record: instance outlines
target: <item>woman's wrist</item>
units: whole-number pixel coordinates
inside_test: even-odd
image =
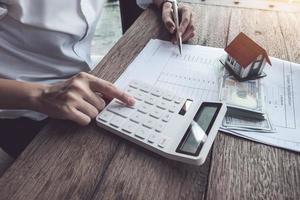
[[[42,98],[43,94],[50,86],[46,84],[38,84],[34,83],[36,84],[31,84],[30,89],[31,87],[30,91],[26,97],[26,101],[25,99],[26,105],[23,106],[27,108],[25,109],[28,109],[36,111],[41,111],[42,105]]]
[[[4,79],[0,79],[0,109],[25,109],[36,110],[36,107],[43,92],[49,86],[45,84],[24,82],[13,80]]]

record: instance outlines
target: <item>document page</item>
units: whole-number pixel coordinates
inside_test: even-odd
[[[116,85],[122,88],[122,86],[127,85],[130,80],[140,80],[154,85],[171,91],[180,96],[185,96],[195,100],[210,101],[208,100],[214,101],[218,100],[219,90],[219,80],[223,66],[219,61],[219,58],[225,54],[224,49],[191,45],[183,45],[183,51],[182,55],[179,54],[178,47],[169,42],[158,40],[150,40],[148,44],[138,56],[130,65],[117,81]]]
[[[207,47],[196,45],[183,45],[183,55],[179,54],[178,47],[166,41],[151,39],[145,47],[115,83],[118,87],[122,89],[132,80],[140,80],[159,87],[170,90],[180,96],[185,96],[194,100],[207,101],[219,101],[219,93],[220,81],[222,77],[224,68],[219,60],[226,55],[225,50],[218,48]],[[222,131],[260,142],[300,152],[300,65],[298,64],[273,58],[271,58],[272,66],[265,68],[266,77],[262,79],[264,90],[264,98],[266,105],[266,110],[274,129],[274,133],[269,133],[253,131],[239,131],[241,130],[229,131],[222,128]]]
[[[271,58],[272,65],[271,67],[267,66],[264,71],[268,76],[263,79],[265,98],[266,110],[273,126],[276,131],[272,134],[267,134],[259,132],[237,131],[231,131],[223,130],[233,134],[244,137],[264,143],[300,152],[300,81],[300,64],[293,63],[275,58]]]

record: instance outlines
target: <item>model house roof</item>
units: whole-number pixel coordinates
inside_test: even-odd
[[[243,33],[241,32],[225,49],[225,51],[243,67],[247,67],[251,62],[255,61],[258,56],[262,55],[266,58],[267,62],[271,65],[271,63],[266,51],[251,39]]]

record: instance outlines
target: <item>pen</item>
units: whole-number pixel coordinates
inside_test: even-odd
[[[178,34],[179,26],[179,22],[178,9],[177,2],[176,0],[172,0],[172,1],[173,17],[175,22],[176,30],[177,42],[179,49],[180,56],[182,53],[182,39],[181,35]]]

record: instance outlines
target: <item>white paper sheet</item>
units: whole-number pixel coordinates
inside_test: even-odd
[[[177,46],[165,41],[153,39],[149,41],[147,45],[116,82],[116,85],[120,87],[127,85],[130,80],[140,80],[174,92],[175,93],[180,96],[186,96],[193,99],[206,100],[217,100],[219,93],[219,76],[221,76],[222,65],[219,61],[220,57],[225,54],[224,49],[191,45],[183,45],[183,53],[180,57]]]
[[[217,101],[219,93],[219,81],[221,77],[223,67],[218,60],[226,54],[223,49],[193,45],[183,45],[183,56],[178,55],[178,47],[168,42],[154,39],[149,41],[143,50],[115,83],[118,87],[122,88],[127,85],[130,80],[140,80],[172,91],[178,95],[185,96],[196,100],[209,101]],[[250,139],[264,143],[296,151],[300,151],[300,88],[300,65],[272,58],[273,67],[267,67],[265,71],[268,75],[264,80],[266,107],[268,113],[277,132],[273,134],[240,131],[236,132],[228,131],[231,133]]]
[[[300,152],[300,81],[300,64],[293,63],[274,58],[271,58],[272,66],[264,68],[267,75],[263,80],[265,96],[266,110],[274,127],[276,132],[273,134],[266,134],[257,132],[235,131],[224,131],[250,139],[264,143]]]

